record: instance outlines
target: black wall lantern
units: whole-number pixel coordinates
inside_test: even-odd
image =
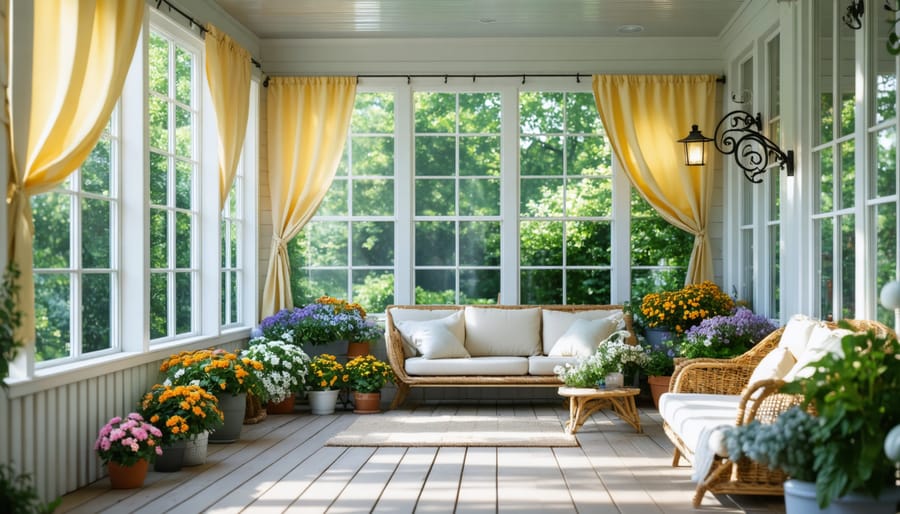
[[[700,132],[697,125],[693,125],[690,134],[677,141],[684,144],[685,162],[686,166],[700,166],[706,163],[706,143],[713,141],[717,150],[724,154],[733,154],[737,165],[743,170],[745,178],[754,183],[763,182],[758,176],[765,173],[770,164],[778,164],[780,168],[786,170],[788,176],[794,176],[794,151],[784,152],[772,141],[760,133],[762,126],[761,113],[754,116],[746,111],[736,110],[727,114],[717,125],[714,138],[707,138]]]

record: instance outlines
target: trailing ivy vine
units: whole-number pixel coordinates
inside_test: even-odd
[[[22,346],[22,342],[17,340],[15,332],[21,324],[22,314],[17,305],[16,300],[19,287],[18,285],[19,271],[12,261],[7,268],[0,286],[0,386],[7,387],[4,380],[9,374],[9,363],[16,357],[18,350]]]

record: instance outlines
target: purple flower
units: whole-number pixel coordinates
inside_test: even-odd
[[[750,348],[778,327],[768,319],[763,316],[753,314],[749,309],[741,307],[728,316],[717,316],[706,319],[686,332],[683,340],[678,347],[680,355],[687,358],[706,357],[724,358],[739,355]]]

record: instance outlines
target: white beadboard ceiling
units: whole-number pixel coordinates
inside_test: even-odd
[[[713,37],[720,35],[741,7],[750,0],[214,0],[228,13],[262,39],[283,38],[336,38],[501,37]],[[634,33],[622,33],[619,28],[626,25],[640,25],[644,30]]]

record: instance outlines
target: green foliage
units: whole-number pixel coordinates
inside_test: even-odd
[[[33,514],[52,513],[60,504],[62,499],[58,498],[52,502],[45,504],[41,502],[30,475],[26,473],[18,474],[12,466],[7,464],[0,464],[0,504],[4,513],[13,514]]]
[[[646,361],[642,367],[642,371],[649,376],[670,376],[674,370],[674,363],[673,356],[670,354],[671,350],[655,350],[650,347],[645,347],[645,351],[647,355]]]
[[[856,490],[875,496],[895,480],[895,466],[882,451],[886,434],[900,422],[900,345],[894,335],[882,336],[869,332],[846,335],[842,340],[843,355],[828,354],[812,365],[816,371],[810,378],[784,385],[784,392],[803,394],[806,403],[815,406],[818,422],[809,441],[813,451],[818,503],[824,507],[835,498]]]
[[[348,362],[344,368],[346,373],[349,378],[348,383],[349,387],[354,391],[364,393],[373,393],[381,390],[387,383],[392,381],[395,377],[392,369],[388,363],[379,360],[372,355],[365,355],[356,357]]]
[[[20,326],[22,321],[22,313],[18,308],[16,302],[19,287],[17,283],[19,272],[14,263],[10,261],[5,272],[0,290],[0,385],[6,389],[7,385],[4,380],[9,375],[9,363],[15,359],[18,350],[24,344],[16,339],[15,332]]]
[[[766,465],[772,469],[781,469],[793,478],[808,481],[814,481],[813,463],[814,457],[807,444],[814,437],[817,421],[802,408],[795,406],[782,413],[772,424],[762,424],[757,419],[745,425],[728,428],[724,434],[724,440],[730,460],[736,461],[745,457]]]

